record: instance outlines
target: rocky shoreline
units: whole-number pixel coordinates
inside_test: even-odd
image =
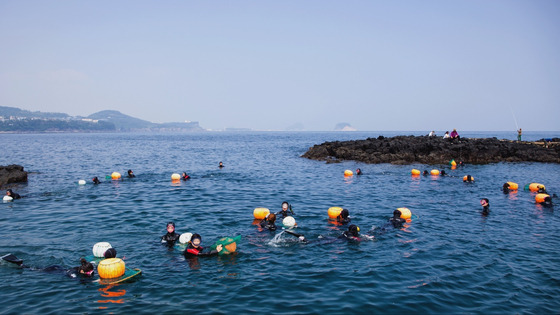
[[[471,164],[484,164],[502,162],[537,162],[560,163],[560,139],[556,138],[534,142],[503,140],[495,138],[476,138],[446,139],[440,137],[418,136],[406,136],[386,137],[380,136],[376,138],[368,138],[364,140],[341,141],[327,142],[311,147],[302,157],[315,160],[324,161],[328,163],[336,163],[346,160],[350,160],[373,164],[383,163],[400,164],[447,164],[451,159]]]
[[[0,186],[11,183],[27,182],[27,176],[28,172],[24,171],[24,167],[19,165],[11,165],[7,166],[0,166]]]

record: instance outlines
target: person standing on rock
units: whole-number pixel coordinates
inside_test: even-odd
[[[516,132],[518,133],[517,140],[520,141],[521,141],[522,134],[522,130],[520,127],[519,130]]]

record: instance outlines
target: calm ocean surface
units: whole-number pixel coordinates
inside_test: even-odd
[[[326,141],[423,133],[417,132],[286,133],[282,132],[226,133],[211,132],[188,134],[1,134],[0,165],[22,164],[29,173],[29,182],[12,188],[26,197],[11,203],[0,203],[0,256],[11,252],[36,269],[56,264],[68,268],[79,265],[80,257],[88,256],[95,242],[109,241],[129,267],[143,269],[143,275],[133,282],[110,286],[76,280],[61,274],[20,268],[5,262],[0,263],[1,314],[124,313],[395,313],[556,314],[560,312],[560,199],[553,200],[558,206],[551,209],[534,204],[534,194],[523,190],[505,196],[500,189],[505,181],[515,181],[521,186],[535,181],[546,185],[548,192],[560,194],[560,165],[537,163],[470,165],[451,171],[447,165],[369,165],[350,161],[331,165],[299,157],[311,146]],[[175,221],[178,232],[201,233],[204,245],[211,246],[219,237],[241,235],[237,255],[203,258],[188,263],[178,249],[169,249],[159,243],[168,221]],[[346,207],[363,233],[383,225],[397,207],[409,207],[415,218],[403,229],[391,230],[372,241],[320,243],[341,234],[344,228],[327,222],[327,208],[334,206]],[[304,245],[283,234],[279,242],[271,243],[274,233],[257,231],[252,214],[255,207],[267,207],[276,213],[284,199],[292,204],[299,231],[313,242]],[[445,168],[451,176],[411,178],[410,169]],[[464,132],[461,136],[515,138],[515,133]],[[103,178],[115,171],[124,174],[131,168],[138,177],[115,182]],[[171,184],[170,175],[187,171],[193,179],[178,185]],[[558,137],[559,133],[524,133],[524,140]],[[490,216],[481,216],[479,198],[490,198]],[[365,175],[345,179],[342,172],[361,167]],[[470,173],[477,182],[465,185],[461,178]],[[96,175],[104,182],[94,187],[90,180]],[[225,169],[217,169],[218,161],[224,161]],[[87,180],[85,187],[77,184],[79,179]]]

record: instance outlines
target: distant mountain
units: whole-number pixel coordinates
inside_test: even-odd
[[[43,112],[37,111],[33,112],[26,110],[19,109],[14,107],[0,106],[0,116],[1,116],[7,119],[11,117],[32,118],[56,119],[61,119],[70,118],[69,114],[61,113],[47,112]]]
[[[182,122],[155,123],[130,116],[114,110],[105,110],[90,115],[86,117],[76,116],[71,116],[63,113],[33,112],[12,107],[0,106],[0,132],[39,132],[106,131],[135,131],[139,130],[150,131],[171,131],[175,132],[194,131],[204,131],[197,122],[192,122],[188,121]]]
[[[128,131],[134,129],[147,129],[157,125],[151,122],[123,114],[121,112],[113,110],[104,110],[87,116],[87,118],[95,120],[101,120],[113,123],[118,130],[124,131]]]
[[[353,127],[348,123],[346,123],[342,122],[344,123],[339,123],[335,126],[334,130],[337,131],[357,131],[357,129]]]

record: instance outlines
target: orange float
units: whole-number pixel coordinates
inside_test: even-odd
[[[530,184],[529,185],[529,190],[533,192],[538,192],[540,188],[545,189],[545,186],[539,183],[532,183]]]
[[[470,175],[465,175],[463,178],[463,182],[465,182],[469,181],[468,178],[470,176],[471,180],[470,181],[474,182],[474,177],[471,176]]]
[[[328,209],[328,214],[329,218],[334,219],[336,219],[340,214],[343,209],[344,208],[338,207],[332,207]]]
[[[350,170],[345,170],[344,172],[344,176],[353,176],[353,172]]]
[[[113,180],[117,180],[121,179],[121,174],[117,172],[113,172],[111,175],[111,179]]]
[[[513,182],[507,182],[508,185],[508,189],[511,190],[518,190],[518,184]]]
[[[411,212],[408,208],[404,207],[400,207],[402,208],[396,208],[401,212],[401,216],[400,217],[407,220],[411,218]]]
[[[116,278],[124,275],[125,271],[125,263],[119,258],[109,258],[101,261],[98,266],[97,270],[100,278]]]
[[[545,198],[549,197],[551,197],[547,194],[540,193],[535,196],[535,200],[537,203],[541,203],[545,202]]]
[[[267,208],[255,208],[253,213],[255,219],[262,220],[266,218],[266,216],[270,214],[270,210]]]
[[[438,170],[434,170],[436,169],[430,171],[430,173],[431,175],[436,176],[440,175],[440,171]]]
[[[421,171],[417,169],[412,169],[411,174],[414,176],[420,175],[421,173]]]

